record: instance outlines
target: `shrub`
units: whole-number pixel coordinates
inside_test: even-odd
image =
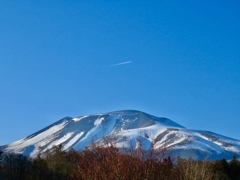
[[[179,173],[179,175],[180,179],[187,180],[210,180],[214,179],[215,176],[212,170],[212,166],[211,162],[207,161],[202,161],[190,159],[187,160],[185,159],[178,158],[177,162],[177,166]]]
[[[173,166],[172,162],[170,157],[161,159],[163,151],[152,151],[148,152],[141,148],[135,150],[133,149],[119,149],[113,146],[108,147],[94,146],[94,148],[89,148],[79,152],[76,152],[76,158],[74,164],[74,170],[72,174],[72,179],[171,179]]]

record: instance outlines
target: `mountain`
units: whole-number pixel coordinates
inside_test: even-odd
[[[104,114],[97,114],[82,116],[76,118],[66,117],[39,131],[27,137],[12,143],[0,147],[1,151],[8,152],[20,153],[28,156],[35,157],[39,154],[39,151],[43,152],[51,148],[55,145],[62,145],[63,149],[67,150],[71,149],[80,150],[84,149],[92,143],[101,144],[107,144],[111,142],[119,148],[125,147],[126,148],[132,147],[137,148],[140,144],[144,149],[148,150],[152,147],[156,149],[159,148],[166,148],[172,157],[180,156],[181,158],[205,159],[213,160],[222,158],[231,159],[234,155],[238,158],[240,158],[240,141],[211,132],[198,130],[190,130],[176,123],[169,119],[157,117],[143,112],[132,110],[126,110],[122,111],[117,111]]]

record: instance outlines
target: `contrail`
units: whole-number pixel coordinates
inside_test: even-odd
[[[109,65],[109,67],[118,66],[128,64],[133,62],[131,61],[125,61],[127,62],[123,62],[115,64]]]

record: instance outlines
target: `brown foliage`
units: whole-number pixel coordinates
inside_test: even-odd
[[[74,179],[172,179],[173,172],[173,165],[170,157],[165,159],[163,158],[158,158],[163,156],[164,151],[152,151],[148,152],[141,148],[136,150],[132,149],[119,149],[113,146],[108,147],[94,146],[94,148],[83,150],[85,151],[76,152],[76,158],[75,167],[71,177]]]

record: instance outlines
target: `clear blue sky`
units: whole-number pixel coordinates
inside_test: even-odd
[[[195,1],[187,0],[154,0],[150,1],[140,0],[103,1],[93,0],[23,0],[19,1],[9,0],[1,0],[0,7],[0,145],[6,144],[27,136],[66,116],[76,117],[82,115],[126,109],[140,110],[158,116],[167,117],[184,126],[193,129],[208,130],[234,138],[240,139],[240,5],[240,0],[199,0]]]

